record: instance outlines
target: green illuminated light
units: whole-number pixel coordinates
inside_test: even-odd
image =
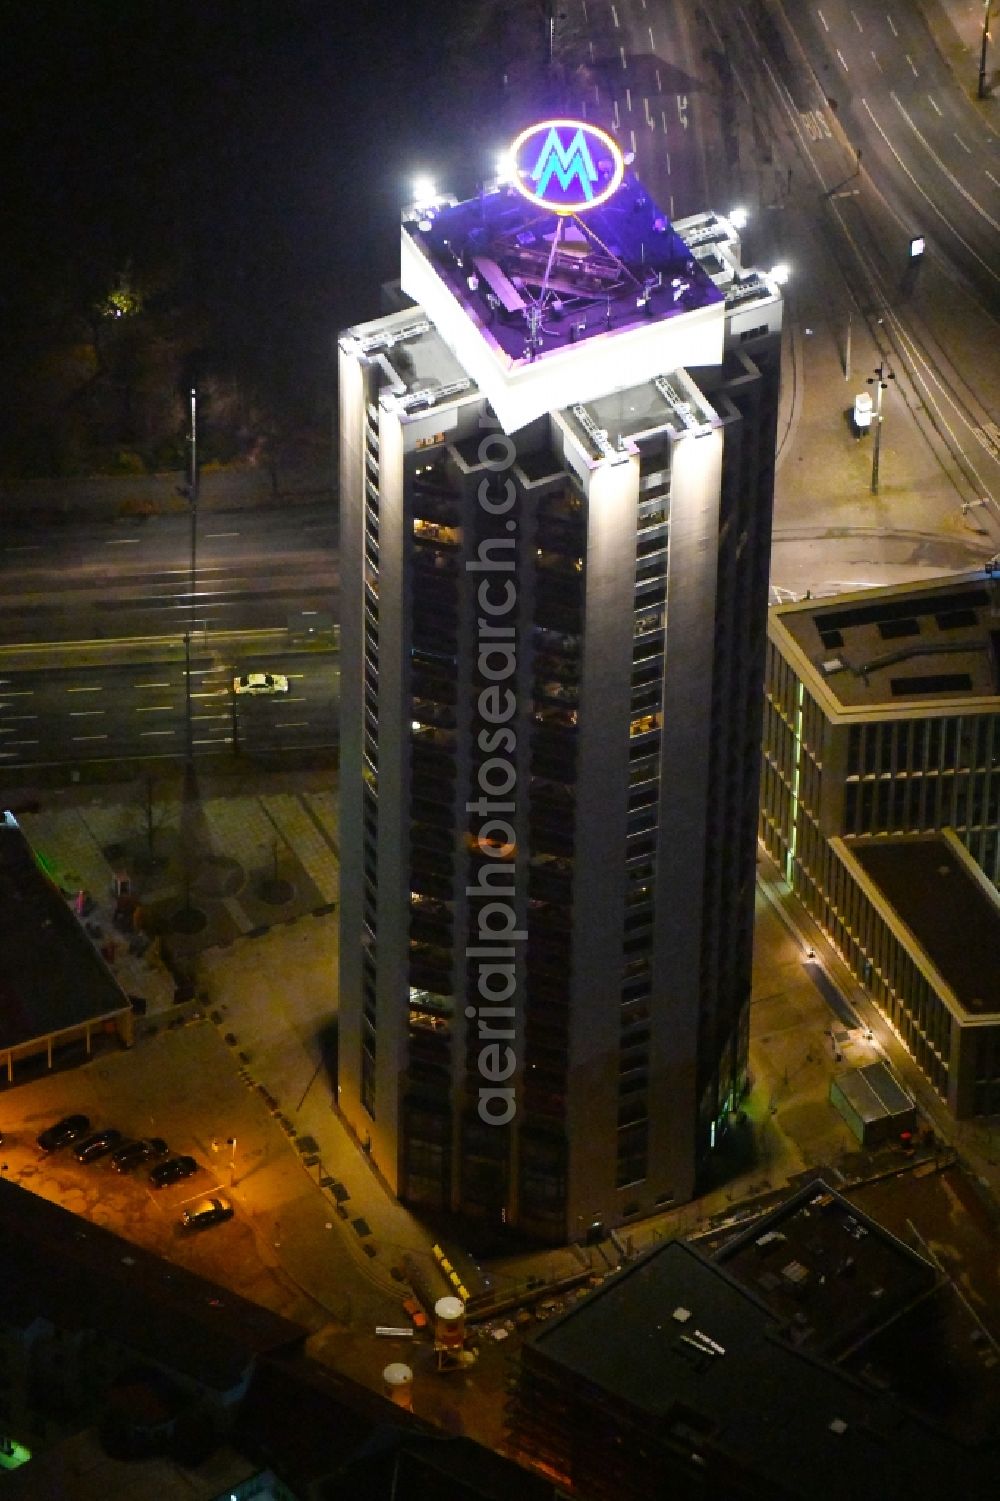
[[[802,736],[804,692],[803,683],[798,681],[796,691],[796,703],[793,736],[794,748],[794,758],[791,793],[791,827],[788,851],[786,855],[785,870],[786,879],[792,885],[794,864],[797,845],[799,802],[799,792],[801,776]]]

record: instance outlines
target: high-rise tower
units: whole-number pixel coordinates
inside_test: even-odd
[[[382,1171],[407,1201],[561,1241],[688,1196],[746,1082],[761,702],[779,371],[781,297],[772,280],[742,268],[733,225],[711,212],[671,225],[624,166],[613,140],[581,122],[546,122],[516,142],[512,181],[467,202],[424,204],[403,220],[401,284],[413,307],[353,328],[340,339],[342,617],[340,1106]]]

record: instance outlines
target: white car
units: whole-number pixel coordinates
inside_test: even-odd
[[[266,695],[286,693],[289,687],[287,676],[274,673],[250,673],[243,676],[238,676],[233,679],[233,692],[237,695]]]

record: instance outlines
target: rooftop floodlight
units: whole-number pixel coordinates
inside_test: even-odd
[[[495,166],[496,181],[500,184],[509,184],[513,182],[516,174],[516,164],[514,154],[510,149],[505,149],[497,154]]]
[[[422,174],[414,178],[412,186],[413,200],[415,206],[426,206],[434,203],[437,196],[435,183],[428,175]]]
[[[790,268],[788,264],[782,262],[774,266],[768,274],[770,279],[778,286],[782,286],[788,281],[790,274]]]
[[[745,227],[748,221],[748,215],[747,210],[743,207],[736,207],[730,210],[728,217],[730,223],[734,229],[739,230]]]

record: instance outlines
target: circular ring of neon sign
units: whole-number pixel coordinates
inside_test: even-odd
[[[585,121],[565,118],[546,120],[527,127],[512,142],[509,153],[514,164],[512,185],[526,200],[538,207],[560,214],[573,214],[588,211],[606,202],[620,187],[625,173],[625,162],[619,145],[606,131]],[[598,175],[587,145],[587,137],[601,145],[601,156],[610,155],[613,165],[611,177],[598,192],[586,197],[587,181],[596,183]],[[527,186],[524,180],[533,178],[543,189],[553,175],[565,191],[575,177],[583,193],[578,201],[554,200]],[[543,134],[543,146],[531,167],[521,167],[520,160],[522,150],[531,139]],[[574,132],[568,146],[562,137],[562,132]]]

